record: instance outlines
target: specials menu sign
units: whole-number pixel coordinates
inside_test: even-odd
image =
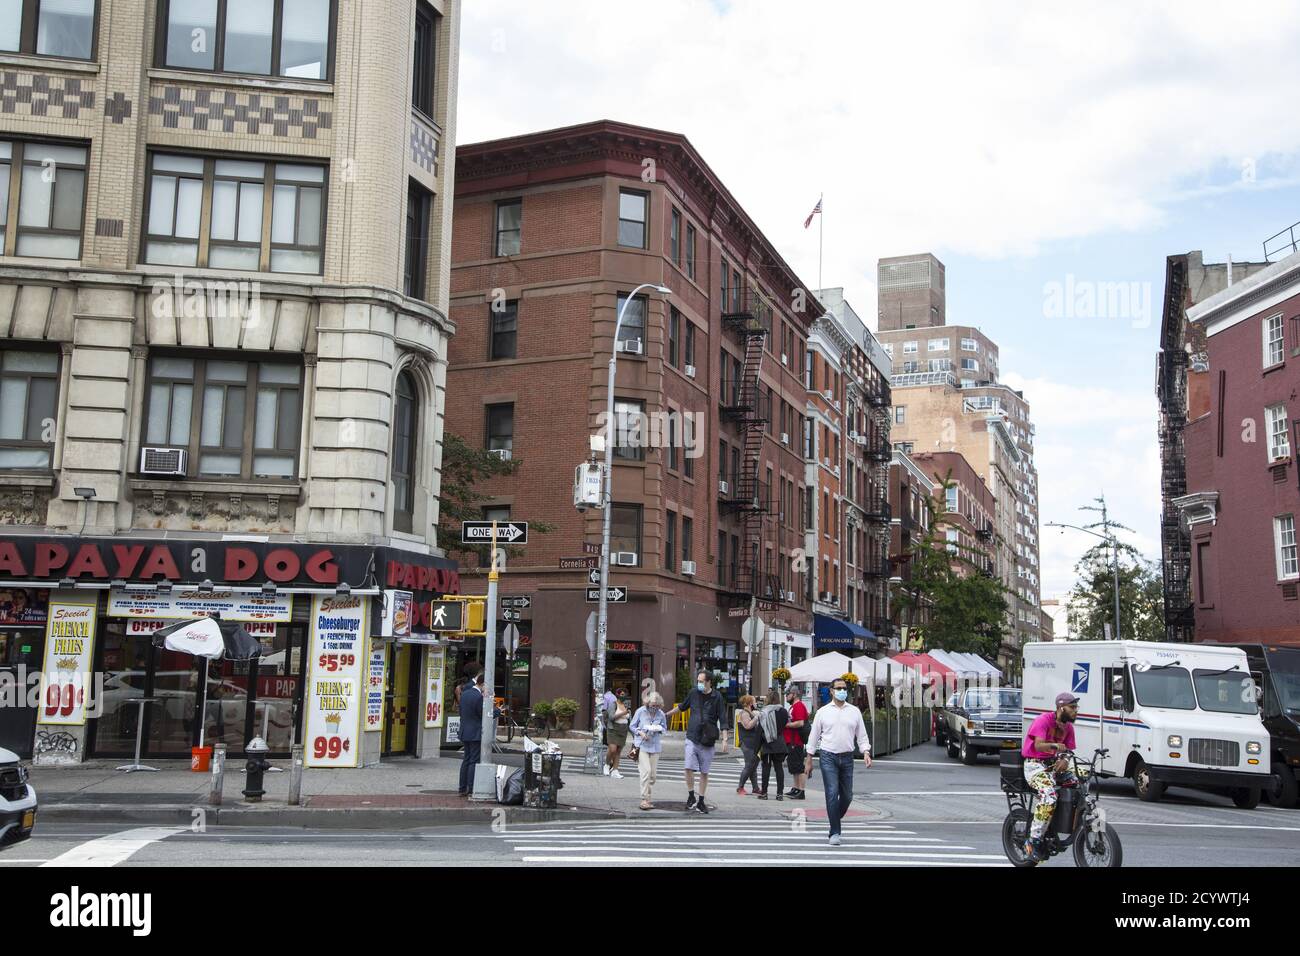
[[[363,695],[367,657],[367,599],[359,596],[317,595],[312,602],[310,676],[304,699],[306,710],[304,761],[306,766],[345,768],[358,766],[363,713]]]
[[[426,669],[426,701],[423,726],[427,729],[442,727],[444,722],[443,706],[445,674],[446,650],[443,646],[430,646],[425,651]]]
[[[123,589],[110,589],[108,616],[115,617],[171,620],[219,615],[224,621],[288,623],[292,620],[293,596],[289,594],[240,593],[228,591],[217,591],[202,593],[196,591],[167,593],[135,592]]]
[[[49,606],[43,669],[41,677],[41,702],[37,722],[46,725],[82,726],[86,723],[86,685],[91,676],[97,605],[52,599]]]

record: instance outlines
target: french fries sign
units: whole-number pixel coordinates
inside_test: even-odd
[[[359,764],[362,721],[364,673],[367,662],[367,626],[366,598],[354,595],[315,596],[312,603],[310,678],[305,700],[307,711],[304,760],[307,767],[355,767]]]

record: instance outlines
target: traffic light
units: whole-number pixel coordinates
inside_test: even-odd
[[[471,597],[465,599],[465,617],[464,632],[478,634],[486,634],[486,597]]]

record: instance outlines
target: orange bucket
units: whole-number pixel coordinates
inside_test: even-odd
[[[213,748],[209,746],[203,747],[192,747],[191,771],[195,772],[208,772],[210,768],[210,764]]]

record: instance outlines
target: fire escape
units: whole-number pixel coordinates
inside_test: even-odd
[[[1184,345],[1184,288],[1186,260],[1171,264],[1158,371],[1158,395],[1160,403],[1159,441],[1160,445],[1162,508],[1161,528],[1166,638],[1171,641],[1192,641],[1194,632],[1195,616],[1191,592],[1191,539],[1173,500],[1187,494],[1186,464],[1183,432],[1187,419],[1187,378],[1189,357]]]
[[[886,638],[892,629],[888,611],[888,597],[890,570],[889,552],[891,543],[891,511],[888,494],[889,480],[889,465],[893,456],[890,434],[891,416],[889,387],[882,377],[873,377],[863,384],[867,409],[867,426],[865,455],[870,464],[866,478],[866,493],[863,505],[866,519],[866,552],[861,563],[863,577],[870,586],[879,615],[867,624],[879,638]]]
[[[742,447],[739,473],[731,475],[731,483],[725,492],[720,490],[720,512],[736,514],[741,525],[742,547],[733,588],[734,593],[773,599],[779,597],[779,576],[764,572],[761,562],[764,515],[771,510],[771,490],[760,477],[761,453],[766,425],[771,419],[771,397],[760,395],[759,378],[766,336],[771,323],[772,309],[755,290],[747,287],[733,293],[730,301],[723,304],[721,317],[724,328],[738,334],[744,349],[744,359],[739,368],[723,369],[720,408],[722,419],[735,422]]]

